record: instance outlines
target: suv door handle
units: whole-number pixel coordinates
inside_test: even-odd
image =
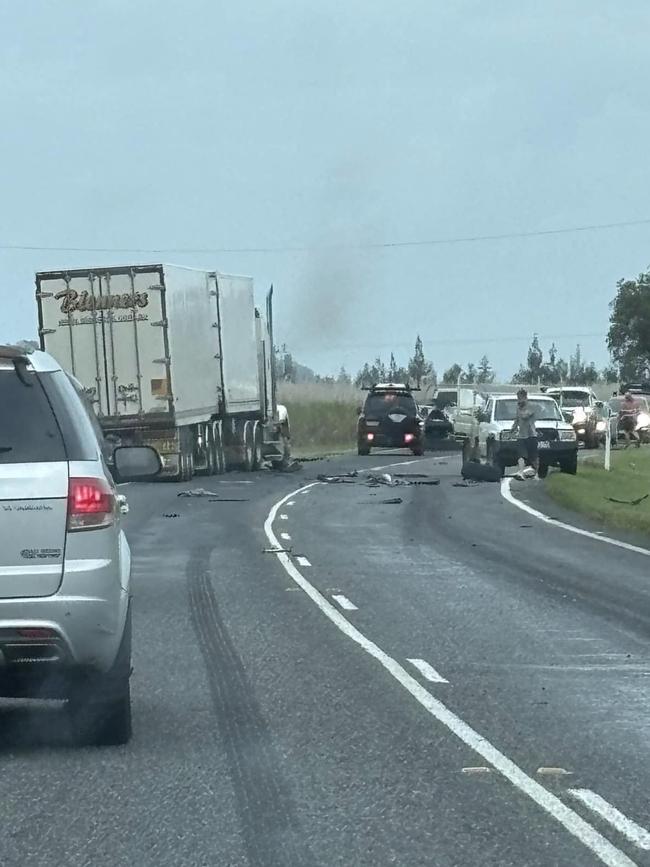
[[[125,515],[129,513],[129,507],[126,496],[122,494],[118,494],[116,497],[116,502],[117,502],[120,514]]]

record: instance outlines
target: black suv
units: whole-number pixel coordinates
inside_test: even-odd
[[[359,455],[369,455],[372,447],[408,448],[417,456],[424,455],[424,423],[419,415],[417,404],[408,385],[388,383],[375,385],[370,389],[358,421],[357,435]]]

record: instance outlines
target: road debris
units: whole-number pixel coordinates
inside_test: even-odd
[[[477,482],[500,482],[502,477],[502,472],[500,468],[489,464],[484,464],[471,460],[463,463],[461,470],[461,475],[464,480],[470,479]]]
[[[646,494],[640,497],[633,500],[621,500],[611,497],[605,497],[605,499],[613,503],[629,505],[633,506],[637,506],[648,498],[650,494]]]
[[[249,498],[213,498],[209,499],[209,503],[221,502],[225,502],[229,503],[236,502],[250,502]]]
[[[350,472],[333,475],[320,474],[317,476],[317,480],[323,483],[332,484],[354,484],[359,474],[357,471]]]
[[[163,513],[163,517],[166,518],[176,518],[180,517],[180,513]]]
[[[181,491],[176,496],[182,498],[197,497],[217,497],[220,495],[216,492],[209,491],[203,488],[198,488],[194,489],[190,489]]]
[[[266,465],[267,468],[277,473],[290,473],[300,471],[302,468],[300,461],[293,460],[289,462],[279,461],[269,461]]]
[[[365,501],[361,504],[375,504],[373,505],[384,504],[395,505],[404,503],[401,497],[394,497],[381,500]]]
[[[262,553],[268,554],[269,553],[273,554],[284,553],[291,554],[293,550],[292,548],[273,547],[275,548],[264,548]]]
[[[480,483],[474,480],[470,479],[471,480],[466,480],[452,483],[452,487],[462,488],[477,487]]]

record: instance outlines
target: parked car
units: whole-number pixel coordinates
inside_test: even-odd
[[[636,431],[641,441],[645,443],[650,442],[650,399],[639,392],[634,395],[641,408],[637,418]],[[606,408],[609,419],[611,440],[614,444],[620,439],[624,439],[623,431],[620,429],[619,420],[620,409],[623,402],[623,397],[612,397],[606,404]]]
[[[576,386],[568,386],[547,389],[543,392],[557,401],[564,418],[573,425],[578,441],[584,443],[586,448],[596,448],[605,439],[606,425],[602,413],[603,403],[599,401],[591,388]]]
[[[131,731],[130,688],[131,654],[130,551],[121,526],[121,515],[126,509],[125,498],[118,494],[115,482],[154,477],[161,469],[160,458],[151,447],[116,448],[113,476],[104,460],[96,422],[73,381],[48,354],[23,347],[0,346],[0,516],[0,696],[65,699],[74,734],[83,743],[120,744],[128,741]]]
[[[531,394],[528,400],[535,405],[538,440],[539,472],[540,477],[545,477],[550,466],[558,466],[563,472],[575,474],[577,470],[578,443],[576,433],[572,424],[565,420],[555,400],[545,394]],[[489,397],[484,408],[477,412],[477,432],[480,454],[503,472],[506,467],[518,465],[517,434],[511,432],[517,409],[517,397],[511,395],[493,395]]]
[[[357,431],[358,455],[368,455],[373,447],[385,447],[408,448],[417,456],[424,454],[424,421],[420,418],[417,405],[410,388],[406,384],[381,383],[371,387],[359,417]]]

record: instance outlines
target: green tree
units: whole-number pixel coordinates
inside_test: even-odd
[[[390,382],[398,382],[398,367],[393,352],[391,352],[388,370],[388,378]]]
[[[372,381],[373,384],[387,380],[387,374],[385,365],[379,356],[378,356],[373,363],[370,369]]]
[[[367,361],[362,369],[355,378],[355,386],[358,388],[370,388],[373,384],[372,372]]]
[[[413,358],[409,359],[408,368],[408,379],[419,388],[424,380],[430,377],[433,373],[433,365],[425,359],[422,342],[419,333],[416,338]]]
[[[467,369],[461,375],[461,382],[468,384],[472,384],[477,382],[477,378],[478,374],[476,366],[474,363],[471,362],[467,365]]]
[[[495,374],[489,362],[487,355],[483,355],[479,362],[478,367],[477,377],[476,381],[479,383],[493,383],[495,378]]]
[[[459,364],[455,363],[448,369],[443,373],[443,378],[442,380],[444,384],[457,384],[459,376],[463,373],[461,366]]]
[[[541,378],[541,370],[543,362],[543,353],[540,347],[538,335],[534,333],[533,339],[529,348],[527,357],[528,369],[530,376],[530,382],[535,383]]]
[[[634,379],[650,376],[650,271],[642,274],[635,280],[619,280],[617,284],[617,294],[611,303],[610,325],[607,341],[613,360],[619,367],[621,379]]]
[[[337,377],[337,382],[340,384],[351,384],[351,378],[344,366],[341,366],[339,373]]]
[[[600,375],[603,382],[610,384],[619,383],[619,374],[618,367],[613,364],[609,364],[602,370]]]

